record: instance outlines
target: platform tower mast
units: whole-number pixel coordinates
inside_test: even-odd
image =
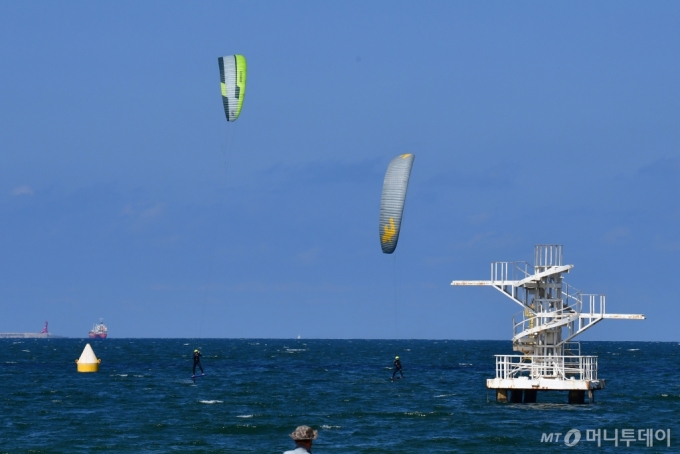
[[[610,314],[606,312],[606,299],[604,295],[594,294],[584,294],[564,281],[563,275],[569,273],[573,266],[563,264],[562,245],[536,245],[533,267],[526,262],[492,262],[491,267],[491,279],[487,281],[453,281],[451,285],[460,286],[480,285],[494,287],[521,307],[522,311],[513,318],[513,350],[523,355],[496,355],[496,378],[487,380],[487,388],[497,389],[497,401],[536,402],[536,391],[551,390],[568,390],[570,403],[583,403],[586,390],[592,402],[594,398],[594,391],[604,388],[606,382],[597,376],[597,356],[581,356],[580,344],[571,340],[603,319],[645,319],[643,314]]]

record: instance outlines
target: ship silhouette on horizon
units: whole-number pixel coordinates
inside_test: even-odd
[[[95,324],[92,329],[89,333],[89,338],[94,339],[106,339],[108,332],[108,328],[103,323],[103,319],[100,318],[99,323]]]

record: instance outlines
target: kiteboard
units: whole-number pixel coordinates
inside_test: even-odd
[[[205,375],[205,373],[198,375],[192,375],[191,377],[192,379],[204,377]]]

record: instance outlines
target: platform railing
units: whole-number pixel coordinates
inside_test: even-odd
[[[516,281],[524,279],[532,274],[529,262],[517,261],[515,262],[491,262],[491,276],[490,280],[493,282]]]
[[[563,345],[563,351],[565,354],[565,356],[581,356],[580,342],[573,341],[571,342],[565,342]]]
[[[537,273],[538,272],[553,266],[561,266],[563,254],[562,253],[563,248],[562,245],[552,245],[546,244],[544,245],[535,245],[535,252],[534,265]]]
[[[578,289],[570,285],[563,281],[562,284],[562,298],[564,302],[565,306],[578,306],[577,312],[581,312],[582,302],[583,293]]]
[[[583,304],[583,312],[587,312],[592,318],[604,316],[606,312],[606,296],[601,294],[582,294]]]
[[[597,356],[547,356],[525,355],[496,355],[496,379],[513,379],[521,377],[526,377],[530,379],[556,379],[597,380]]]

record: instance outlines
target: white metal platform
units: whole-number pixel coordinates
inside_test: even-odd
[[[530,266],[527,262],[492,262],[490,280],[452,281],[451,286],[491,286],[520,306],[522,310],[513,319],[513,349],[523,355],[496,355],[496,377],[487,380],[487,388],[500,390],[498,396],[504,395],[507,400],[507,390],[554,390],[589,391],[592,400],[592,391],[604,388],[604,381],[597,377],[597,356],[581,356],[579,343],[571,341],[576,336],[605,319],[617,319],[640,320],[646,318],[641,314],[611,314],[606,312],[606,299],[604,295],[586,294],[564,282],[563,275],[570,272],[574,266],[562,264],[562,245],[536,245],[535,250],[534,265]]]
[[[552,356],[496,355],[496,377],[492,379],[487,379],[487,388],[494,389],[522,389],[545,390],[597,390],[605,388],[605,381],[597,378],[597,356],[564,356],[558,357]]]

